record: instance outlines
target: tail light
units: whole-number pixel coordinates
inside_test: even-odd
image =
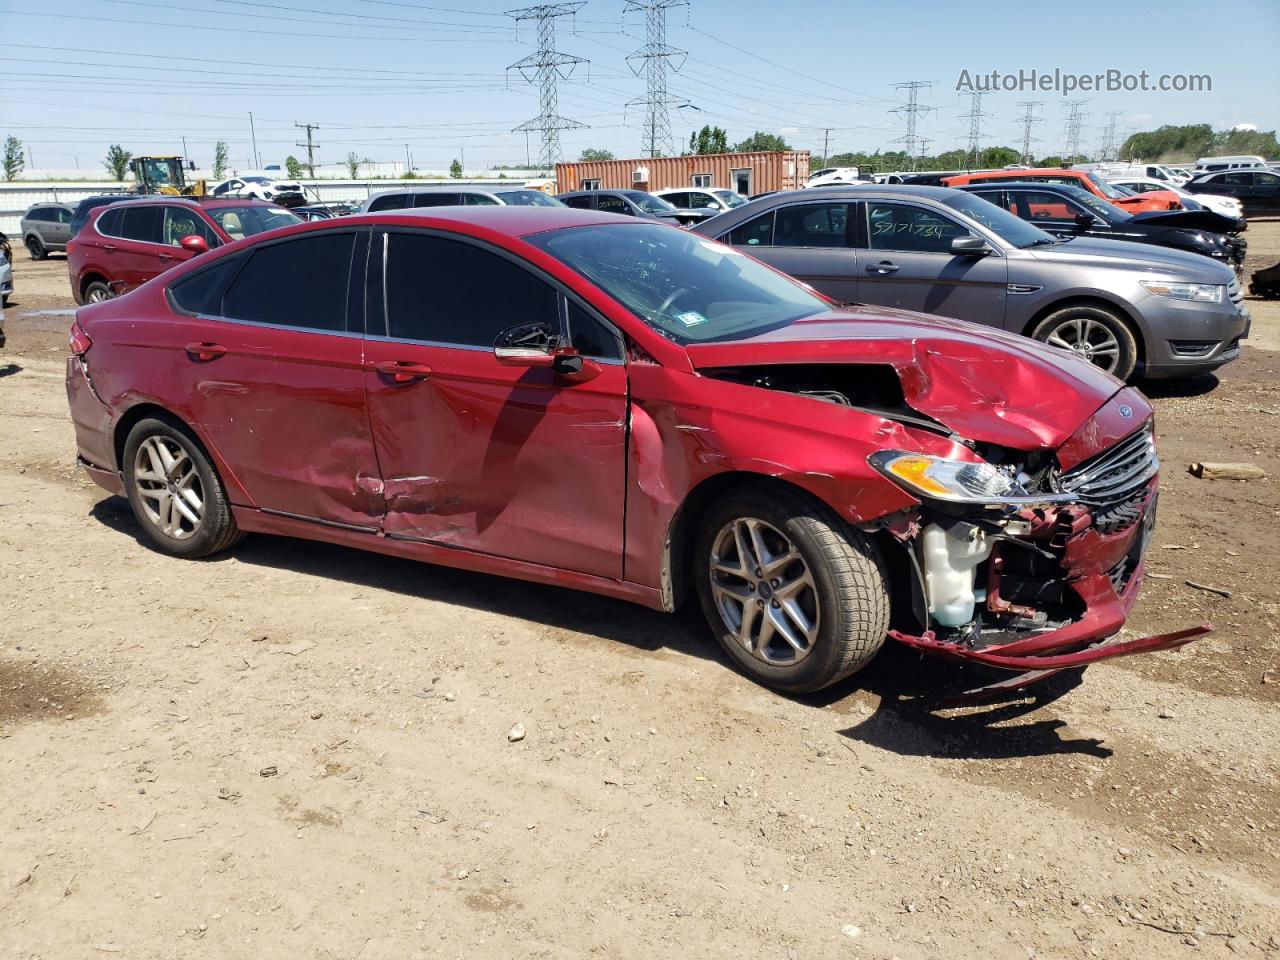
[[[76,244],[74,240],[70,240],[66,245],[65,250],[66,254],[69,255],[73,252],[76,247]]]
[[[92,345],[92,340],[76,319],[73,323],[70,329],[69,340],[69,346],[72,353],[78,357],[83,357],[88,351]]]

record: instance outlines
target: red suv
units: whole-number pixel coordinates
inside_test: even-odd
[[[176,197],[152,197],[102,206],[66,246],[72,292],[78,304],[100,302],[131,290],[180,263],[223,244],[302,220],[279,206],[252,200],[198,200]]]
[[[72,330],[67,386],[81,464],[102,487],[127,496],[144,536],[167,553],[196,558],[229,548],[247,531],[298,537],[609,595],[668,611],[695,595],[730,658],[755,680],[788,692],[819,689],[863,667],[888,638],[928,652],[1014,671],[1008,687],[1107,657],[1181,645],[1207,628],[1110,644],[1136,597],[1155,514],[1157,471],[1150,406],[1139,391],[1049,345],[955,320],[869,306],[841,307],[758,261],[681,228],[598,212],[548,207],[484,206],[389,212],[314,222],[229,245],[122,298],[80,308]]]

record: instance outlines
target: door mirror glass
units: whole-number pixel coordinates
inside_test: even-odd
[[[515,366],[538,367],[551,367],[555,359],[555,352],[559,344],[559,338],[548,324],[541,321],[514,326],[500,333],[494,342],[494,354],[499,363]]]
[[[981,238],[969,236],[953,238],[950,246],[951,254],[958,256],[969,256],[978,257],[985,256],[991,252],[989,245]]]
[[[1081,212],[1076,214],[1073,219],[1076,226],[1083,229],[1092,226],[1094,222],[1094,218],[1089,214]]]
[[[198,255],[207,252],[209,248],[208,244],[204,237],[198,234],[192,234],[184,237],[179,241],[179,245],[184,249],[193,255]]]

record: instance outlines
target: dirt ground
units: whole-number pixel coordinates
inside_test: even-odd
[[[1280,513],[1280,304],[1252,301],[1255,329],[1242,358],[1213,378],[1182,385],[1147,385],[1156,405],[1165,485],[1148,583],[1126,632],[1135,635],[1212,621],[1215,633],[1181,651],[1099,665],[1026,698],[984,709],[932,710],[929,699],[969,682],[948,665],[888,650],[870,669],[817,698],[783,699],[735,675],[695,617],[668,617],[619,602],[297,541],[256,537],[208,563],[171,560],[143,546],[127,506],[77,473],[62,383],[67,315],[39,313],[69,306],[64,260],[33,264],[20,253],[0,370],[0,533],[4,594],[0,626],[0,957],[135,958],[696,957],[912,959],[1280,957],[1280,665],[1277,518]],[[1185,466],[1199,459],[1256,462],[1269,476],[1258,482],[1193,480]],[[1251,270],[1280,260],[1280,221],[1250,227]],[[1230,591],[1228,598],[1190,586],[1188,580]]]

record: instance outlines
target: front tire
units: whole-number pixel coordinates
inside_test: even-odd
[[[1076,305],[1057,310],[1038,323],[1031,334],[1033,338],[1068,351],[1123,380],[1131,379],[1138,362],[1138,346],[1132,330],[1124,320],[1112,312],[1100,307],[1085,305]]]
[[[132,428],[125,443],[123,458],[124,486],[135,517],[151,541],[164,552],[186,558],[204,557],[225,549],[240,539],[224,489],[212,465],[197,442],[186,430],[166,420],[145,417]]]
[[[889,600],[886,577],[878,547],[871,538],[850,527],[821,503],[799,492],[762,484],[737,489],[707,512],[696,544],[695,573],[703,613],[728,654],[742,671],[761,684],[788,693],[807,693],[831,685],[864,667],[882,647],[888,630]]]

